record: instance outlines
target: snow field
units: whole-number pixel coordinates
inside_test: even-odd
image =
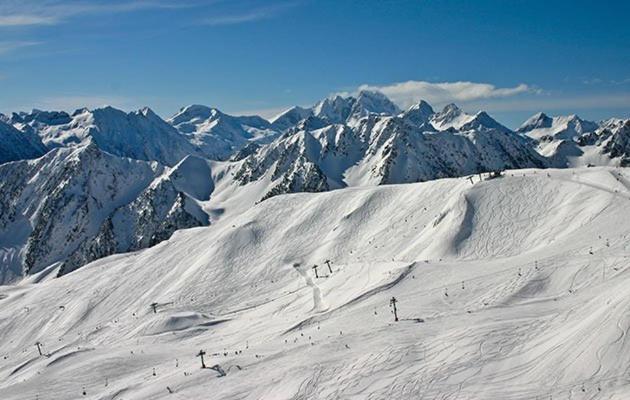
[[[479,182],[479,177],[437,180],[425,183],[344,189],[324,193],[277,196],[239,213],[239,205],[211,199],[205,207],[226,209],[225,216],[208,227],[183,230],[153,248],[98,260],[60,279],[42,278],[42,283],[0,286],[0,399],[201,399],[409,399],[624,399],[630,396],[630,343],[626,339],[630,325],[630,212],[629,170],[592,167],[588,169],[508,171],[505,177]],[[397,298],[400,321],[395,324],[388,301],[393,296]],[[207,350],[206,366],[218,368],[201,370],[198,350]],[[41,342],[45,356],[39,356],[35,342]],[[324,262],[331,259],[332,275]],[[316,263],[320,279],[313,276]]]

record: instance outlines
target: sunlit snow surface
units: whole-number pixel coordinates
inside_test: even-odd
[[[343,189],[325,193],[284,195],[269,199],[243,212],[226,213],[212,226],[179,231],[169,240],[147,250],[104,258],[59,279],[30,278],[15,286],[0,286],[0,399],[550,399],[630,399],[630,241],[630,169],[586,168],[580,169],[508,171],[505,177],[479,182],[479,177],[438,180],[425,183]],[[400,321],[395,323],[388,301],[396,296]],[[212,368],[201,369],[197,352],[206,350],[205,364]],[[39,356],[35,342],[40,342],[44,356]],[[317,263],[319,279],[314,276],[313,265]],[[332,275],[324,262],[331,259]],[[149,305],[158,303],[156,314]]]

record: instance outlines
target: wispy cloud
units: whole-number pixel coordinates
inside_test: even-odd
[[[56,23],[59,21],[54,17],[49,16],[29,15],[9,15],[7,16],[0,16],[0,27],[22,26],[37,25],[51,25]]]
[[[585,85],[595,85],[600,84],[604,82],[602,79],[598,78],[591,78],[589,79],[583,79],[582,82]]]
[[[213,26],[232,25],[272,18],[297,5],[297,2],[287,2],[285,3],[278,3],[254,9],[246,10],[237,13],[217,15],[210,16],[202,19],[200,23],[204,25]]]
[[[454,102],[465,103],[482,99],[499,98],[504,98],[529,93],[539,93],[541,90],[522,83],[513,87],[500,88],[492,84],[463,81],[453,82],[441,82],[437,83],[424,81],[407,81],[385,85],[371,85],[365,84],[358,87],[357,91],[362,90],[369,90],[378,91],[384,94],[400,106],[405,108],[424,100],[432,104],[439,105]]]
[[[237,24],[254,21],[270,17],[268,16],[270,15],[262,11],[258,12],[255,11],[242,14],[229,15],[208,17],[202,20],[202,24],[211,26],[230,25]]]
[[[0,56],[10,52],[21,48],[34,46],[42,43],[41,42],[29,41],[0,41]]]
[[[620,79],[612,79],[592,78],[587,78],[582,80],[583,85],[619,85],[630,84],[630,78]]]
[[[88,1],[82,0],[1,0],[0,5],[0,27],[6,27],[59,24],[73,17],[89,14],[120,13],[154,9],[169,9],[193,7],[214,2],[215,0],[135,0],[115,0],[111,1],[97,0]]]

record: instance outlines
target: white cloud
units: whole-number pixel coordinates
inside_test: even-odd
[[[453,82],[444,82],[436,83],[424,81],[409,81],[385,85],[361,85],[357,90],[372,90],[379,91],[387,96],[401,107],[406,108],[423,100],[435,105],[441,105],[452,102],[465,103],[482,99],[499,98],[509,97],[527,93],[538,93],[541,91],[525,84],[520,84],[514,87],[500,88],[488,83],[480,83],[463,81]]]
[[[42,42],[24,41],[0,41],[0,56],[10,52],[21,48],[33,46],[40,44]]]
[[[0,27],[39,25],[48,25],[61,23],[68,19],[79,15],[129,12],[153,9],[168,9],[192,7],[210,3],[217,0],[121,0],[111,1],[95,0],[89,1],[71,0],[0,0]]]
[[[249,12],[243,14],[239,14],[209,17],[202,20],[201,23],[205,25],[213,26],[230,25],[254,21],[266,18],[268,18],[268,14],[264,12],[260,11],[255,11]]]
[[[265,19],[272,18],[284,11],[295,6],[298,3],[292,2],[288,2],[284,3],[278,3],[256,9],[243,11],[244,12],[239,13],[220,15],[215,15],[204,18],[199,22],[203,25],[214,26],[231,25],[245,23]]]
[[[59,21],[54,17],[50,16],[28,15],[7,15],[5,16],[0,16],[0,27],[15,26],[42,25],[51,25],[56,23]]]

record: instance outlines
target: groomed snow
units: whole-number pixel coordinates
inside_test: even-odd
[[[630,261],[630,169],[601,168],[508,171],[505,177],[479,182],[479,177],[437,180],[425,183],[352,188],[323,193],[285,195],[272,198],[241,213],[227,214],[208,227],[178,231],[171,239],[147,250],[103,258],[59,279],[36,276],[17,285],[0,287],[0,399],[420,399],[626,399],[630,397]],[[400,321],[395,323],[388,302],[396,296]],[[202,349],[207,352],[203,370],[196,354]],[[35,342],[40,342],[44,356],[39,356]],[[314,275],[313,264],[318,264],[319,280]],[[332,275],[324,262],[331,259]]]

